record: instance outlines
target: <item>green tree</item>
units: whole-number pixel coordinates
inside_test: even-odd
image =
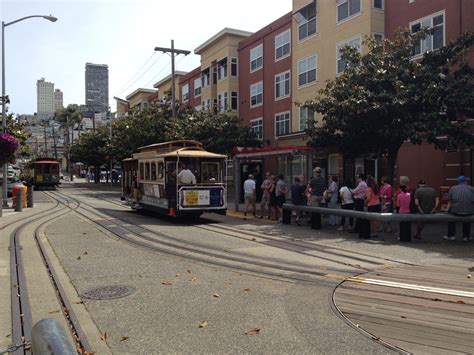
[[[71,155],[71,159],[76,162],[82,162],[87,165],[95,167],[95,182],[99,183],[99,167],[108,162],[110,152],[109,143],[109,134],[106,126],[102,126],[84,133],[69,147]]]
[[[55,118],[62,128],[64,128],[67,132],[67,143],[70,143],[70,129],[73,129],[81,123],[83,118],[81,112],[78,111],[76,105],[68,105],[67,108],[62,110],[57,114]]]
[[[465,54],[474,42],[474,34],[465,34],[441,49],[426,53],[420,58],[413,58],[413,47],[430,32],[425,30],[415,34],[404,31],[397,33],[393,40],[385,40],[380,44],[369,38],[363,42],[368,48],[367,54],[361,55],[356,48],[347,47],[343,49],[343,58],[347,64],[345,72],[334,79],[327,81],[325,88],[321,89],[315,99],[303,104],[324,115],[321,124],[310,126],[307,131],[311,145],[324,148],[330,146],[337,147],[347,158],[368,154],[387,157],[389,174],[393,178],[395,162],[401,145],[407,140],[419,145],[424,141],[442,149],[449,145],[459,146],[473,144],[473,136],[468,132],[469,124],[465,117],[474,117],[474,92],[473,69],[466,60]]]
[[[255,147],[261,144],[254,132],[251,131],[250,127],[241,125],[241,119],[236,116],[223,113],[215,113],[207,109],[206,111],[190,112],[178,118],[177,127],[177,132],[180,139],[192,139],[202,143],[204,148],[209,151],[224,154],[230,154],[233,147],[240,146],[250,146]]]

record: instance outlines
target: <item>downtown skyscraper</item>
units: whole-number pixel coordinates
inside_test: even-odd
[[[109,105],[109,82],[108,65],[100,64],[86,63],[85,70],[85,104],[91,114],[102,112],[106,112]]]

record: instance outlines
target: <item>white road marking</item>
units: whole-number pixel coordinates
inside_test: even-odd
[[[353,277],[346,279],[349,281],[358,282],[389,287],[399,288],[427,292],[457,296],[463,297],[474,298],[474,292],[443,288],[434,287],[418,285],[414,284],[402,283],[390,281],[373,279],[360,277]]]

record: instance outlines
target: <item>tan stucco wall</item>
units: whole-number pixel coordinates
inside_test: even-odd
[[[372,0],[361,0],[361,12],[337,24],[337,10],[336,1],[317,1],[317,29],[316,34],[299,42],[298,39],[298,24],[294,15],[293,17],[292,32],[293,54],[292,73],[293,102],[300,103],[310,99],[314,99],[318,91],[325,86],[326,80],[333,79],[336,75],[337,65],[336,60],[337,56],[336,49],[338,44],[347,40],[360,36],[363,42],[365,35],[370,35],[374,32],[378,32],[383,33],[384,27],[384,16],[383,12],[372,9]],[[299,60],[317,54],[317,79],[315,83],[306,87],[300,88],[297,86],[298,74],[297,66]],[[297,131],[299,127],[299,109],[297,105],[293,105],[292,114],[292,132]],[[293,0],[293,12],[295,13],[310,2],[306,0]],[[321,119],[320,115],[317,119]],[[362,50],[364,53],[364,46]]]
[[[135,107],[136,106],[142,104],[142,106],[144,102],[148,102],[148,98],[151,93],[147,92],[139,92],[137,93],[128,99],[130,109]]]
[[[171,78],[161,84],[157,87],[158,91],[158,95],[160,99],[164,96],[167,91],[171,91],[172,86],[172,82]],[[175,75],[175,96],[178,101],[180,98],[180,89],[179,82],[182,75]]]
[[[238,45],[240,41],[246,37],[231,35],[228,34],[218,39],[211,45],[201,52],[201,70],[208,68],[210,68],[210,80],[212,83],[212,64],[226,58],[228,59],[227,68],[227,78],[223,80],[218,81],[216,86],[211,85],[202,89],[201,98],[201,102],[211,98],[211,105],[213,99],[217,97],[217,94],[224,92],[228,92],[229,102],[230,105],[230,92],[239,90],[238,78],[234,77],[231,77],[230,73],[231,67],[231,58],[233,57],[238,58]]]

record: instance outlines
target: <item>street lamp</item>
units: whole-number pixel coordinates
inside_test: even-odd
[[[39,17],[48,20],[52,22],[56,22],[57,18],[53,16],[39,15],[31,15],[6,23],[2,20],[2,95],[1,99],[2,103],[2,126],[3,132],[6,132],[6,111],[5,78],[5,27],[12,25],[16,23],[30,18],[34,18]],[[7,196],[7,176],[8,165],[6,162],[3,166],[3,173],[2,196],[3,201],[2,206],[4,207],[8,207]]]

